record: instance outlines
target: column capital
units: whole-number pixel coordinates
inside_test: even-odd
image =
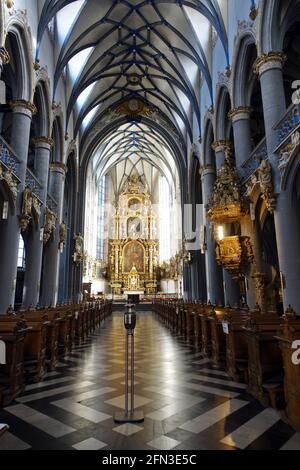
[[[230,110],[230,111],[228,114],[228,118],[232,120],[233,123],[240,120],[246,120],[250,119],[250,116],[253,111],[254,110],[250,107],[244,106],[240,106]]]
[[[30,117],[35,114],[37,113],[37,109],[35,105],[32,102],[21,99],[19,100],[15,100],[10,102],[9,104],[13,111],[13,112],[26,114]]]
[[[46,136],[45,136],[34,137],[33,141],[36,147],[49,147],[49,149],[54,146],[54,141],[53,139]]]
[[[203,177],[207,175],[211,174],[215,175],[216,174],[216,170],[215,165],[212,164],[202,165],[199,171],[200,176]]]
[[[216,152],[223,151],[227,151],[232,149],[232,144],[230,141],[224,140],[218,140],[220,141],[215,141],[212,145],[212,149]]]
[[[52,162],[54,163],[50,163],[49,167],[50,171],[57,171],[63,173],[64,175],[68,172],[67,167],[64,163],[58,162]]]
[[[269,70],[276,69],[280,69],[281,71],[283,65],[287,59],[287,57],[284,53],[280,52],[269,52],[261,55],[255,62],[253,66],[253,70],[255,74],[261,75],[265,72]]]

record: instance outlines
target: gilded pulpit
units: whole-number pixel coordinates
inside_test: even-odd
[[[157,277],[156,272],[157,266],[158,246],[158,242],[156,238],[156,219],[147,187],[139,176],[133,175],[125,183],[117,204],[114,216],[114,237],[110,242],[110,262],[111,284],[112,292],[118,295],[127,294],[152,294],[156,292],[157,288]]]

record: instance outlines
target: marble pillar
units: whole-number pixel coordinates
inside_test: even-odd
[[[206,267],[207,302],[208,301],[215,305],[224,305],[223,277],[221,267],[217,264],[215,252],[216,247],[213,230],[208,219],[206,221],[206,251],[205,251]],[[205,207],[208,203],[212,193],[215,181],[215,169],[213,165],[207,165],[201,169],[203,200]]]
[[[283,300],[285,310],[290,304],[299,316],[300,314],[300,298],[299,294],[300,280],[300,253],[299,249],[300,239],[300,224],[299,213],[295,204],[293,205],[289,192],[281,189],[281,180],[280,173],[278,169],[278,156],[273,152],[278,144],[278,138],[277,133],[274,127],[282,118],[286,110],[286,106],[283,77],[282,69],[284,61],[284,57],[281,53],[271,52],[261,56],[255,64],[256,70],[260,77],[263,105],[266,137],[269,160],[272,167],[272,173],[274,188],[274,192],[277,196],[277,204],[274,216],[279,263],[283,285]]]
[[[2,222],[0,238],[0,254],[1,266],[6,268],[0,270],[0,314],[5,314],[8,308],[14,305],[16,283],[18,256],[18,251],[20,235],[19,216],[21,213],[23,192],[25,187],[27,163],[28,152],[31,122],[33,113],[37,111],[32,103],[22,100],[12,102],[12,122],[11,145],[19,160],[18,176],[20,180],[16,205],[15,213],[10,215],[8,219]]]
[[[41,184],[42,188],[40,198],[43,205],[40,218],[40,226],[36,229],[32,228],[28,238],[26,262],[26,269],[24,282],[23,305],[24,308],[32,307],[36,307],[39,301],[40,289],[40,282],[42,266],[43,244],[43,238],[41,237],[40,230],[43,226],[45,214],[45,209],[47,202],[47,193],[49,166],[50,153],[53,143],[52,139],[43,136],[35,139],[35,175]]]
[[[232,121],[234,137],[235,156],[237,172],[241,175],[242,165],[250,158],[252,150],[251,145],[251,129],[250,124],[251,108],[247,107],[238,107],[230,111],[229,116]],[[248,306],[253,309],[258,301],[256,294],[256,282],[255,277],[257,274],[257,266],[261,261],[255,257],[255,263],[248,266],[245,273],[247,281],[247,288],[246,293]],[[253,247],[256,242],[256,236],[254,228],[254,221],[251,221],[250,216],[246,216],[241,221],[241,234],[244,236],[249,236]]]
[[[57,203],[57,214],[56,227],[52,239],[49,240],[44,249],[44,259],[42,277],[42,284],[40,304],[44,306],[55,306],[57,302],[58,294],[59,267],[60,251],[60,225],[62,221],[63,199],[66,170],[66,166],[61,163],[50,163],[49,184],[49,192],[55,199]]]
[[[240,107],[232,109],[229,115],[232,121],[234,138],[234,145],[235,153],[236,167],[239,173],[244,162],[250,158],[252,150],[251,145],[251,129],[250,124],[251,108],[247,107]]]

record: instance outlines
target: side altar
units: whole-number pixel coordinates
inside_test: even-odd
[[[110,242],[110,283],[113,293],[117,295],[135,294],[155,294],[157,289],[158,242],[156,238],[156,219],[147,187],[139,176],[133,174],[125,183],[117,204],[113,219],[114,227],[114,237]]]

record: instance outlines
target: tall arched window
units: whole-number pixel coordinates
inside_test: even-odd
[[[169,260],[171,257],[171,198],[169,185],[167,179],[163,176],[161,176],[159,182],[159,212],[160,216],[159,231],[159,246],[160,260],[161,262]]]
[[[25,269],[26,265],[26,261],[25,248],[24,241],[22,236],[21,234],[19,239],[18,258],[18,268],[23,269]]]
[[[106,189],[106,178],[104,175],[101,179],[98,185],[98,222],[97,220],[98,225],[97,248],[97,260],[105,260],[105,211]]]

